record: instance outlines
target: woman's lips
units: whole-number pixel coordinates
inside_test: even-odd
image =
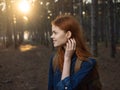
[[[57,40],[53,40],[53,43],[57,42],[55,41]]]

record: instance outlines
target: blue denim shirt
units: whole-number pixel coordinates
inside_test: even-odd
[[[78,72],[74,73],[74,68],[77,56],[75,55],[73,55],[72,60],[70,72],[70,76],[66,77],[65,79],[61,80],[61,76],[62,74],[60,70],[57,68],[54,72],[53,70],[52,59],[53,61],[52,56],[50,60],[49,75],[48,86],[48,90],[78,90],[77,87],[82,81],[86,75],[90,72],[96,63],[96,60],[92,58],[89,58],[88,61],[86,61],[82,62],[80,70]]]

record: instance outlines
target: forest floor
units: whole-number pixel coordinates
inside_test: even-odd
[[[19,49],[7,48],[9,49],[0,49],[0,90],[47,90],[48,71],[49,65],[49,60],[50,56],[53,51],[50,49],[44,46],[42,46],[36,45],[38,46],[32,45],[21,45]],[[101,45],[100,44],[98,51],[99,49],[99,57],[97,57],[97,58],[99,69],[100,76],[103,87],[103,89],[101,90],[120,90],[120,44],[118,48],[117,46],[117,51],[116,58],[110,58],[110,52],[109,48],[106,48]]]

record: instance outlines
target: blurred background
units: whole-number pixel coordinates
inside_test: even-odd
[[[49,63],[49,59],[50,55],[54,52],[54,48],[50,37],[51,33],[51,22],[56,16],[64,14],[72,15],[79,21],[82,26],[87,42],[89,48],[92,54],[96,57],[98,62],[100,75],[103,86],[103,90],[120,90],[120,80],[119,82],[120,70],[119,66],[120,64],[120,0],[0,0],[0,90],[47,90],[47,83]]]

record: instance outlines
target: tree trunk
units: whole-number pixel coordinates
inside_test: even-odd
[[[104,34],[105,30],[105,0],[100,0],[99,7],[100,5],[99,18],[99,23],[100,21],[99,26],[99,30],[100,34],[99,32],[100,36],[99,34],[100,38],[99,36],[100,41],[104,42],[102,41],[104,41],[104,36],[105,32]]]
[[[113,7],[113,1],[112,0],[108,0],[108,9],[109,23],[110,37],[110,44],[111,50],[110,54],[111,52],[111,57],[115,57],[116,49],[115,40],[115,36],[114,23],[114,16],[113,12],[114,14]]]
[[[11,25],[12,19],[11,13],[10,9],[12,8],[9,8],[10,4],[9,5],[10,1],[7,0],[6,3],[6,21],[7,25],[6,32],[6,48],[8,48],[12,43],[12,31],[11,33],[12,29],[11,31],[12,27]]]
[[[79,10],[80,20],[79,20],[81,25],[82,25],[83,28],[83,13],[82,15],[83,9],[83,0],[79,0]]]
[[[91,54],[92,52],[93,56],[97,56],[98,53],[97,48],[97,14],[98,8],[97,10],[98,6],[98,0],[92,0],[91,9]]]
[[[118,37],[117,26],[117,0],[114,0],[114,25],[115,35],[115,37],[116,35],[115,40],[116,45],[118,41]],[[118,18],[119,18],[119,17],[118,16]]]

